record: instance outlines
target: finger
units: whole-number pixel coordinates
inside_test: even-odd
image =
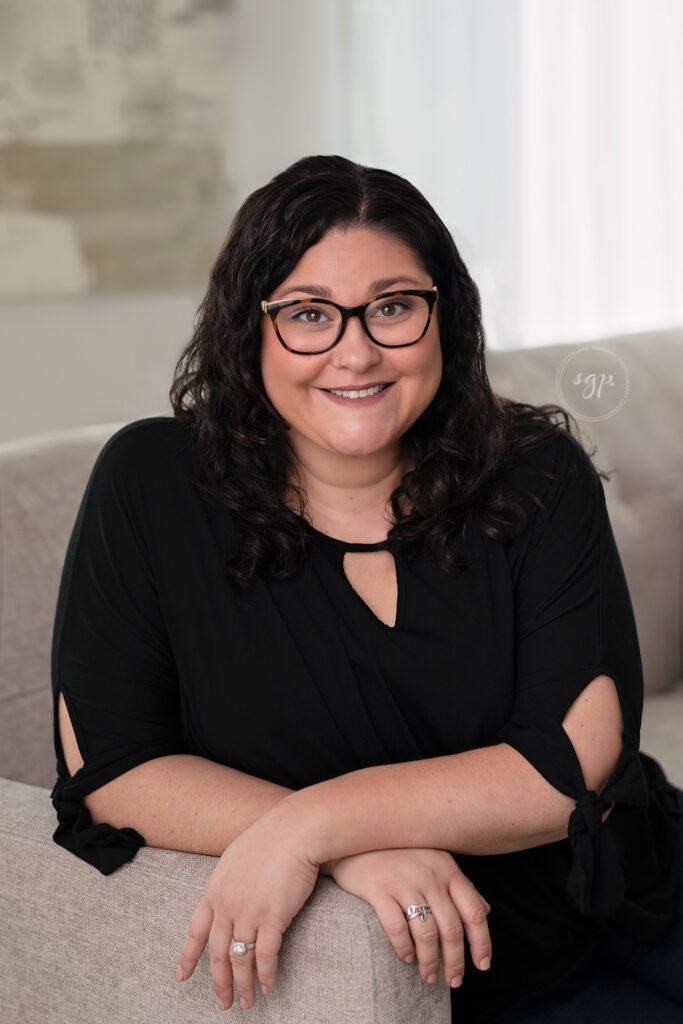
[[[415,947],[421,976],[425,982],[433,983],[437,980],[439,972],[439,930],[431,911],[424,921],[419,916],[408,921],[408,925]],[[427,900],[421,897],[416,904],[428,904]]]
[[[186,938],[182,949],[178,967],[176,973],[176,980],[181,981],[187,980],[191,976],[206,945],[209,935],[213,919],[213,913],[207,902],[203,898],[194,912]]]
[[[487,917],[490,907],[473,885],[463,874],[459,873],[452,881],[449,887],[450,895],[464,927],[469,944],[472,961],[480,970],[486,970],[491,966],[492,946]]]
[[[415,959],[415,948],[405,915],[404,911],[393,898],[376,899],[372,905],[382,926],[399,958],[409,963]]]
[[[213,986],[217,999],[218,1005],[221,1010],[229,1009],[234,1000],[233,985],[233,973],[231,964],[230,945],[232,934],[232,929],[229,922],[222,921],[218,926],[214,920],[209,939],[209,954]]]
[[[229,959],[236,990],[242,1008],[251,1008],[255,1002],[255,950],[248,950],[242,954],[237,954],[229,942]],[[236,924],[234,934],[236,940],[246,943],[251,943],[255,941],[254,931],[244,927],[239,928]]]
[[[446,982],[453,988],[458,987],[462,984],[465,968],[465,932],[460,916],[447,891],[442,891],[430,894],[429,903],[433,918],[438,928],[440,948]]]
[[[275,986],[279,952],[282,942],[283,934],[278,928],[264,925],[259,927],[255,956],[256,968],[262,992],[266,994],[270,993]]]

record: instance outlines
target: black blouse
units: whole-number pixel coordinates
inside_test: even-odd
[[[643,689],[638,641],[626,583],[609,524],[601,481],[583,448],[563,430],[508,466],[507,485],[521,495],[536,494],[543,508],[528,498],[528,521],[518,536],[501,543],[470,530],[471,568],[458,578],[449,577],[424,553],[409,562],[396,558],[398,601],[395,626],[382,624],[348,583],[342,567],[344,552],[385,546],[346,544],[310,529],[311,555],[306,568],[290,581],[253,580],[245,589],[230,582],[224,562],[239,541],[228,513],[200,484],[189,431],[176,419],[158,418],[131,424],[108,441],[93,470],[69,545],[57,610],[53,656],[53,688],[64,695],[85,765],[70,779],[54,725],[59,777],[52,796],[59,820],[55,841],[107,874],[132,857],[145,839],[133,830],[93,824],[81,798],[141,762],[173,753],[192,753],[294,789],[371,765],[435,757],[502,742],[517,748],[554,787],[577,800],[566,840],[517,853],[456,859],[494,908],[490,919],[498,976],[557,979],[582,958],[605,921],[642,939],[657,941],[670,925],[675,887],[671,790],[656,764],[637,753]],[[624,721],[623,752],[601,796],[587,791],[577,757],[561,723],[571,703],[590,681],[604,673],[616,684]],[[602,813],[614,802],[615,808],[603,826]]]

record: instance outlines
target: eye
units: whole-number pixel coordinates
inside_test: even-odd
[[[403,318],[411,312],[411,308],[410,297],[396,296],[388,296],[369,307],[367,315],[374,320],[391,321]]]
[[[330,319],[329,315],[322,308],[313,305],[305,306],[300,305],[293,307],[287,311],[287,319],[299,325],[306,326],[320,326]]]
[[[391,301],[389,302],[385,302],[377,311],[377,315],[384,318],[391,318],[404,311],[406,307],[396,301]]]

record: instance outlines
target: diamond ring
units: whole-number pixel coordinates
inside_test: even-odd
[[[420,905],[411,905],[406,909],[405,914],[406,918],[409,920],[419,917],[424,921],[427,919],[427,914],[431,912],[431,908],[425,904]]]
[[[238,941],[233,938],[231,941],[231,951],[236,955],[240,956],[244,955],[247,951],[255,948],[257,942],[246,943]]]

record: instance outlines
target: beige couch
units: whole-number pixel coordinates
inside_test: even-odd
[[[215,861],[210,858],[143,848],[132,863],[106,878],[51,842],[55,821],[48,794],[54,777],[49,686],[49,650],[54,607],[64,551],[84,485],[95,456],[115,424],[0,445],[0,835],[3,965],[0,975],[0,1014],[3,1021],[59,1024],[144,1022],[187,1023],[218,1019],[205,956],[193,980],[179,987],[172,977],[187,923]],[[603,343],[628,371],[631,386],[625,404],[612,415],[585,425],[599,446],[597,463],[616,472],[606,487],[610,511],[632,593],[641,640],[647,687],[645,749],[659,757],[674,781],[683,784],[680,600],[683,508],[683,451],[680,443],[683,382],[683,331]],[[250,1021],[307,1024],[445,1024],[451,1019],[446,984],[423,985],[415,965],[404,965],[394,954],[371,908],[323,878],[285,936],[278,987],[270,997],[258,997]],[[498,391],[525,400],[556,402],[556,377],[562,365],[580,345],[490,354],[491,376]],[[241,1013],[239,1007],[228,1012],[227,1020]]]

